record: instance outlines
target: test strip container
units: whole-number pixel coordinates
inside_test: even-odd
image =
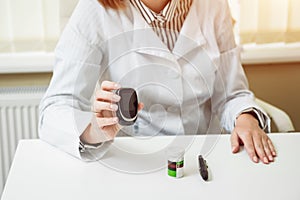
[[[180,178],[184,176],[184,155],[185,151],[183,148],[177,147],[171,147],[167,149],[167,155],[168,159],[167,164],[167,172],[169,176],[177,178]]]

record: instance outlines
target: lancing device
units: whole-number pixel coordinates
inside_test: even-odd
[[[117,90],[116,91],[115,93],[121,97],[120,101],[117,103],[118,109],[116,113],[117,116],[119,120],[119,124],[125,126],[129,126],[134,124],[137,118],[138,108],[138,101],[137,94],[135,90],[131,88],[121,88]]]
[[[200,174],[203,179],[203,180],[207,181],[208,179],[208,167],[206,162],[207,161],[203,159],[202,155],[199,155],[198,158],[199,166],[199,170]]]

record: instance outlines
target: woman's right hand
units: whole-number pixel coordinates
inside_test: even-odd
[[[114,82],[107,81],[103,81],[101,85],[101,90],[96,91],[95,98],[92,108],[92,110],[94,113],[92,121],[84,132],[80,137],[82,142],[90,144],[94,144],[109,141],[114,139],[121,127],[118,123],[118,119],[115,112],[117,111],[118,107],[116,103],[120,101],[120,97],[111,91],[116,90],[122,86]]]

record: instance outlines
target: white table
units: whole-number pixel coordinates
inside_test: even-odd
[[[278,152],[278,156],[275,162],[268,165],[252,163],[244,150],[237,154],[231,154],[229,135],[213,136],[183,136],[175,138],[170,136],[150,138],[117,138],[112,148],[100,162],[85,163],[39,140],[24,140],[19,143],[3,194],[2,200],[35,200],[100,199],[173,199],[207,199],[211,200],[230,199],[241,199],[246,200],[250,199],[293,200],[300,200],[300,134],[270,134]],[[163,152],[166,146],[175,142],[190,144],[185,155],[185,177],[178,179],[168,176],[166,170],[166,159]],[[200,152],[204,153],[210,172],[210,181],[206,182],[202,180],[198,172],[197,156]]]

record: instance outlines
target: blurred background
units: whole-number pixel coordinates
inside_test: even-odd
[[[38,104],[50,81],[52,74],[54,56],[53,51],[61,33],[78,0],[0,0],[0,168],[0,195],[4,185],[17,144],[19,139],[37,138]],[[289,115],[295,127],[296,131],[300,131],[300,75],[300,0],[229,0],[233,19],[235,23],[234,30],[237,44],[241,46],[241,53],[242,63],[249,81],[250,88],[258,98],[281,109]],[[272,131],[278,131],[275,126]]]

